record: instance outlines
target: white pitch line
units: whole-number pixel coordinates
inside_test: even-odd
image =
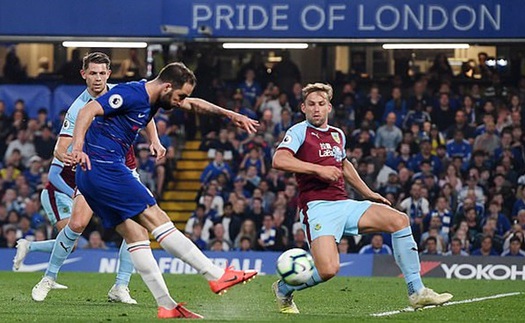
[[[442,306],[448,306],[461,304],[477,302],[487,300],[500,298],[519,295],[522,293],[520,292],[511,292],[513,293],[498,294],[490,296],[463,300],[458,301],[454,301],[443,304]],[[407,307],[407,308],[399,310],[371,314],[369,315],[376,317],[388,316],[402,313],[407,312],[411,312],[416,311],[411,307]],[[420,309],[421,310],[439,307],[434,305],[430,305],[432,306],[427,306]]]

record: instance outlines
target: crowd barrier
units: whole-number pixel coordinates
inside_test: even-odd
[[[421,256],[421,274],[425,277],[437,277],[451,279],[516,280],[525,280],[525,258],[521,257],[439,256]],[[340,257],[340,271],[338,275],[350,277],[355,276],[365,277],[374,276],[402,277],[392,255],[371,255],[345,254]],[[231,265],[238,269],[255,269],[261,274],[275,274],[275,264],[280,252],[204,252],[217,265],[223,267]],[[112,273],[116,272],[118,261],[118,254],[116,250],[76,250],[67,260],[61,271]],[[152,250],[162,272],[172,274],[197,274],[194,269],[177,258],[173,257],[162,250]],[[40,252],[29,253],[19,271],[29,272],[42,271],[48,267],[49,254]],[[16,249],[0,249],[0,271],[12,271],[12,260],[15,254]]]

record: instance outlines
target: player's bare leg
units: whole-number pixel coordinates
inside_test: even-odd
[[[272,285],[280,312],[287,314],[297,314],[299,311],[293,300],[293,292],[309,288],[333,278],[339,270],[339,255],[334,236],[328,235],[326,236],[321,236],[312,241],[310,250],[315,264],[314,271],[311,278],[304,284],[293,286],[285,283],[284,281],[280,280],[276,282]]]
[[[231,267],[224,269],[217,266],[198,249],[193,242],[178,230],[175,227],[165,212],[160,209],[157,204],[146,209],[142,214],[138,216],[140,223],[150,231],[155,238],[167,252],[189,264],[205,277],[209,282],[210,288],[214,293],[221,294],[234,285],[251,280],[258,272],[250,270],[245,271],[239,270],[235,270]]]
[[[382,232],[392,233],[392,242],[395,259],[403,274],[407,285],[410,303],[412,307],[417,308],[429,305],[440,305],[449,301],[453,296],[448,293],[439,294],[430,289],[425,287],[421,281],[419,256],[417,245],[413,238],[408,216],[388,206],[374,203],[365,211],[359,222],[359,233]]]
[[[170,295],[162,274],[151,251],[149,238],[146,230],[141,225],[130,219],[128,219],[116,227],[117,232],[123,237],[127,243],[133,264],[157,302],[158,308],[158,318],[201,318],[203,317],[190,311],[183,307],[183,303],[176,303]]]

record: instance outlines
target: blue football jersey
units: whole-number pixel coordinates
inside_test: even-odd
[[[84,151],[88,154],[92,161],[105,163],[124,162],[126,154],[135,141],[140,130],[144,128],[156,113],[158,108],[152,107],[149,102],[149,96],[145,87],[145,81],[131,82],[118,85],[96,100],[102,107],[105,115],[96,117],[85,135]]]

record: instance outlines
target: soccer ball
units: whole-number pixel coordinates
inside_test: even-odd
[[[297,248],[293,248],[282,253],[277,260],[277,272],[285,283],[296,286],[307,282],[312,276],[314,268],[314,262],[310,254],[302,249]]]

